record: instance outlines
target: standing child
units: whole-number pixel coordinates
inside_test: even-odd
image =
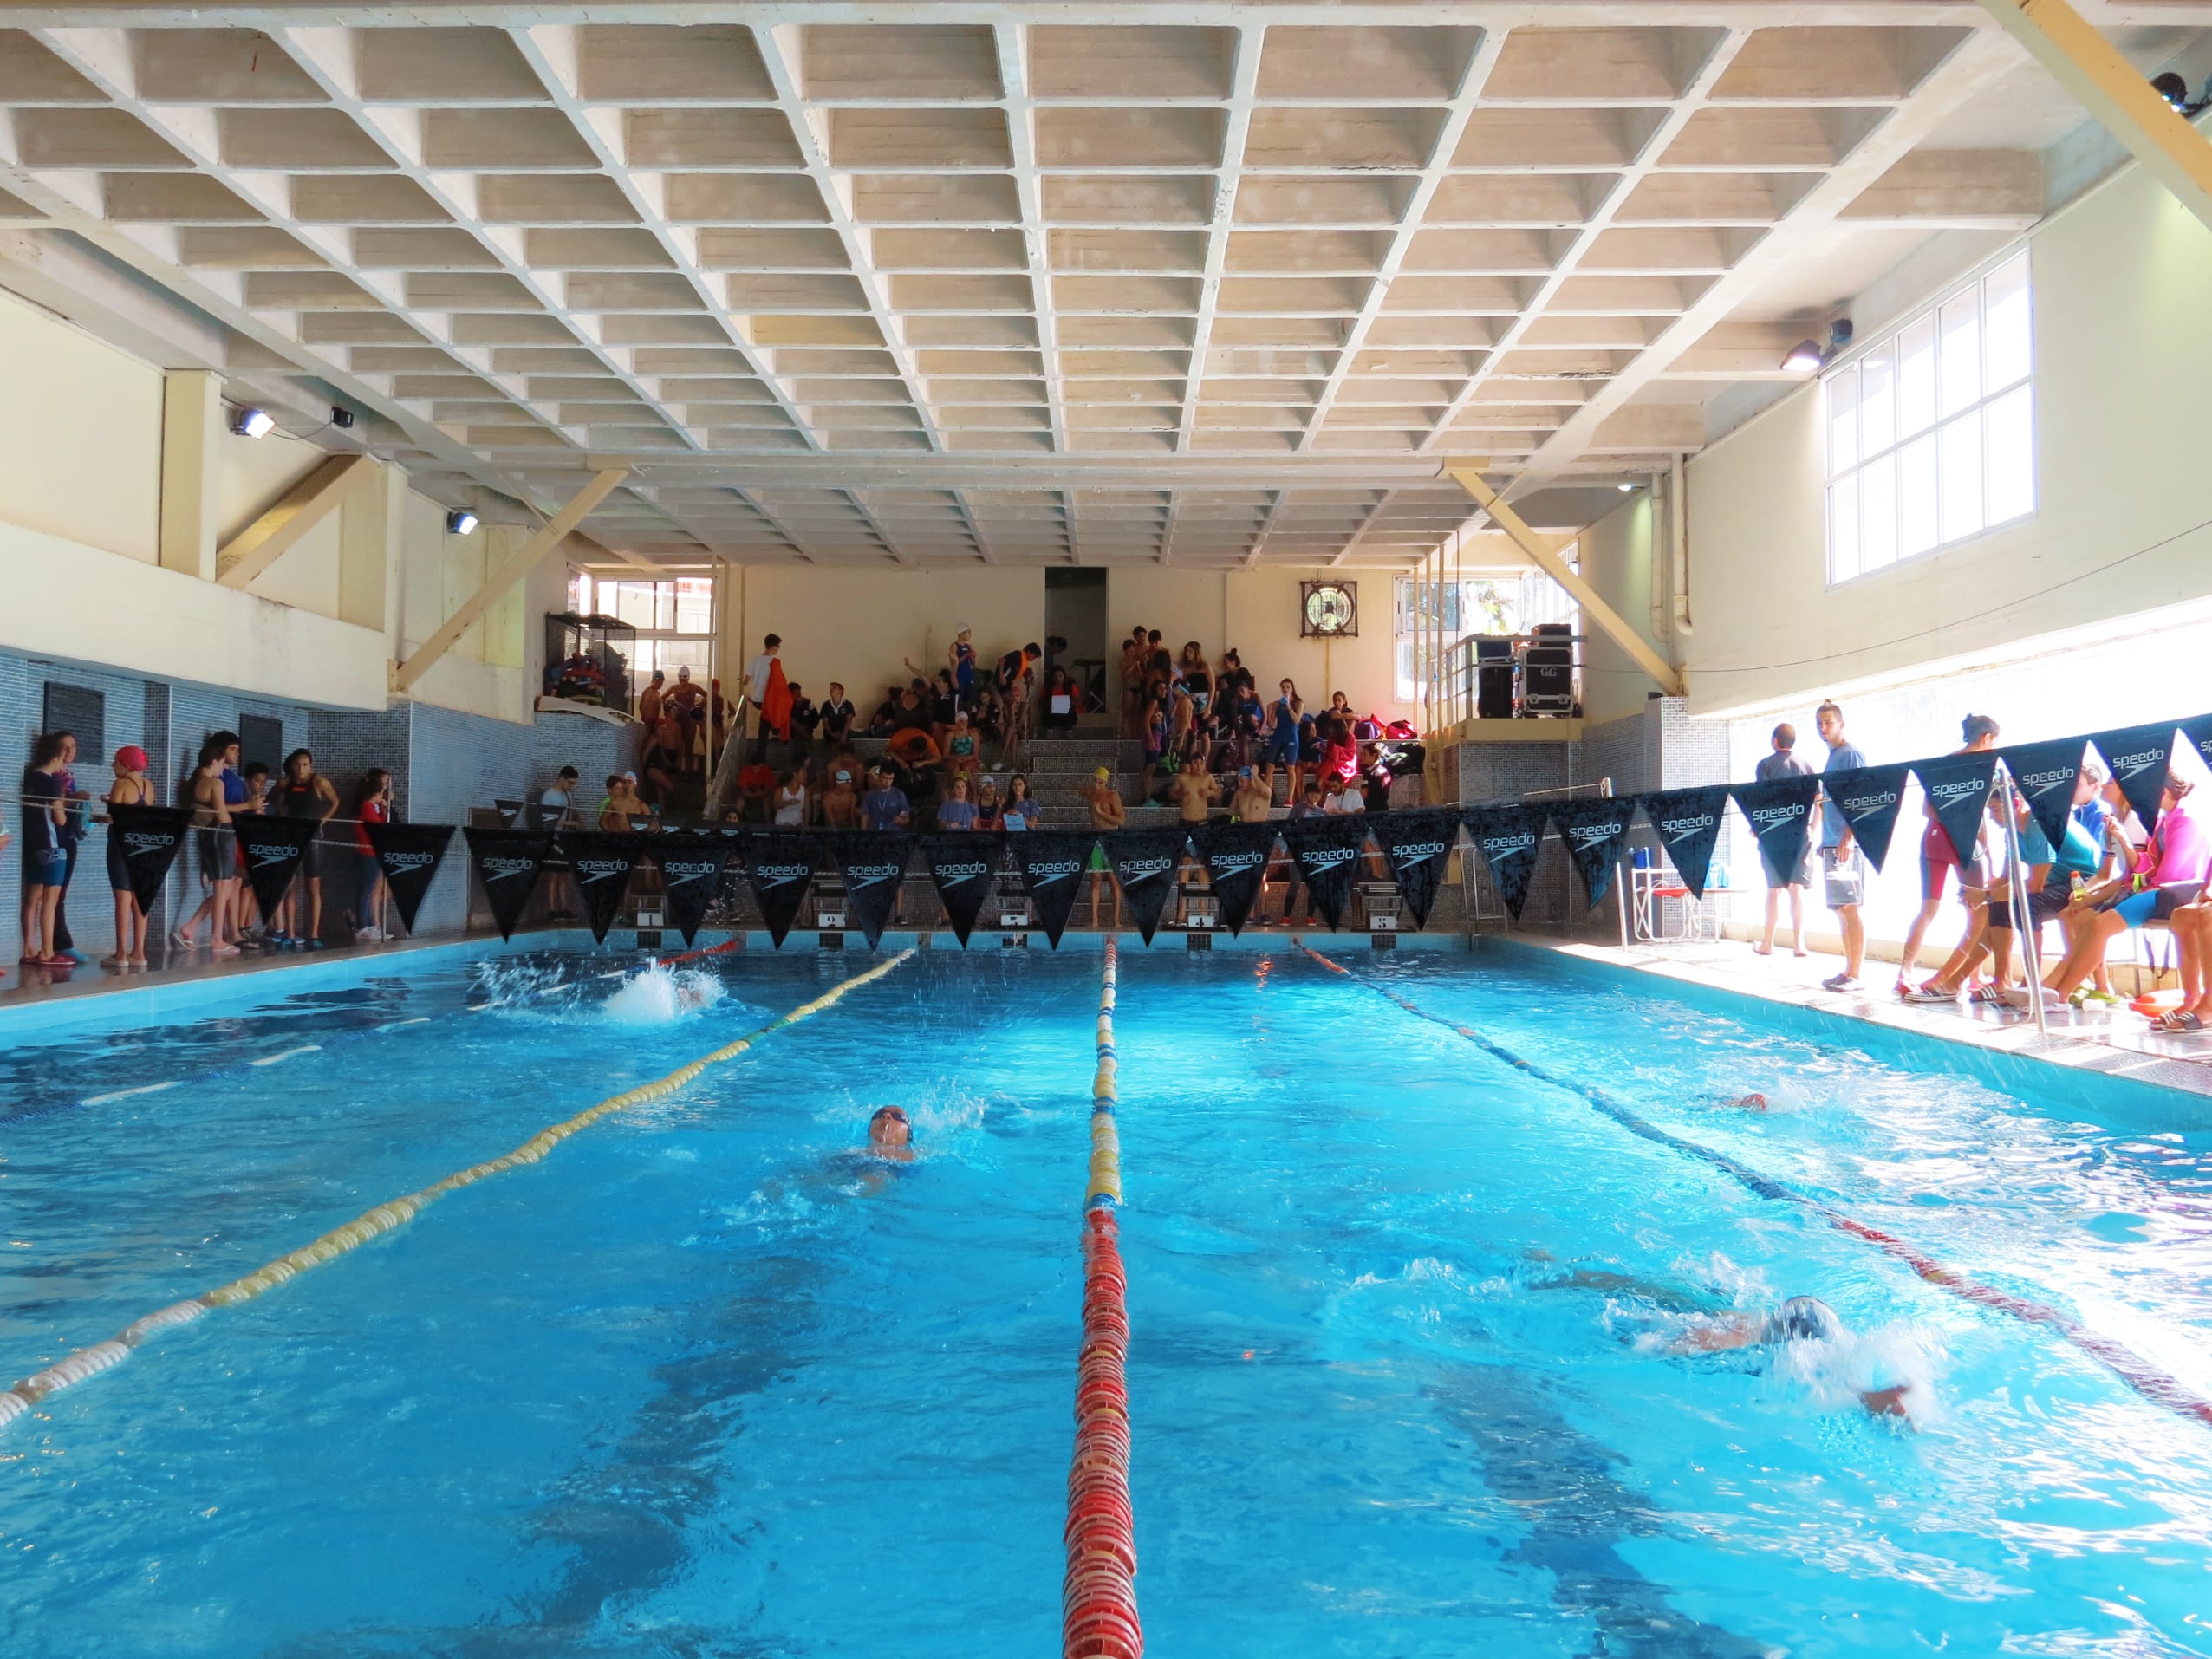
[[[66,819],[66,806],[59,776],[65,763],[61,733],[43,733],[36,739],[22,787],[23,926],[23,966],[65,970],[75,966],[74,959],[61,955],[54,944],[54,918],[62,889],[68,854],[60,835]]]
[[[368,831],[368,826],[392,822],[390,776],[385,769],[371,768],[356,788],[351,816],[355,822],[355,835],[361,874],[361,897],[356,940],[381,943],[390,936],[382,925],[382,903],[388,888]]]
[[[146,966],[147,914],[136,900],[120,836],[110,817],[106,860],[115,904],[115,949],[101,965],[110,967]],[[113,762],[114,778],[105,800],[110,807],[155,804],[154,793],[146,774],[149,762],[143,748],[127,745],[116,751]]]

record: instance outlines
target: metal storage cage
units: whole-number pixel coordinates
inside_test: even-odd
[[[636,628],[614,616],[564,612],[546,615],[544,693],[569,700],[596,704],[627,713],[631,708],[628,667],[635,653]]]

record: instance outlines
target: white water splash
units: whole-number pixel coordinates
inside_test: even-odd
[[[628,979],[602,1005],[600,1017],[612,1023],[629,1026],[664,1025],[700,1012],[714,1005],[725,994],[721,982],[712,973],[695,969],[673,972],[656,966]]]

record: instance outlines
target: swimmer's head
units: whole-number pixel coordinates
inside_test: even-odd
[[[1768,1107],[1767,1100],[1763,1094],[1753,1092],[1740,1097],[1735,1103],[1739,1108],[1764,1112]]]
[[[869,1126],[869,1142],[873,1148],[905,1148],[910,1143],[911,1131],[908,1118],[903,1109],[893,1105],[877,1109],[871,1116]]]
[[[1812,1297],[1794,1297],[1784,1302],[1767,1320],[1764,1336],[1768,1342],[1805,1341],[1834,1342],[1849,1337],[1848,1330],[1829,1304]]]

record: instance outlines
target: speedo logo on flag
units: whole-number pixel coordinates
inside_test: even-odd
[[[1756,809],[1751,815],[1753,824],[1760,830],[1773,828],[1792,822],[1807,815],[1810,805],[1802,803]]]
[[[125,834],[123,839],[127,856],[137,856],[144,854],[161,851],[175,845],[178,838],[174,834],[146,831],[131,831]]]
[[[958,886],[983,877],[991,873],[991,865],[983,860],[961,863],[940,863],[934,866],[933,873],[940,882],[947,886]]]
[[[751,873],[757,888],[771,888],[806,880],[811,877],[811,865],[803,863],[755,865]]]
[[[1932,798],[1946,805],[1968,798],[1985,794],[1989,786],[1987,779],[1975,779],[1940,784],[1929,791]]]
[[[1890,792],[1838,799],[1838,805],[1849,815],[1864,816],[1896,805],[1900,798],[1895,790]]]
[[[1031,863],[1028,866],[1028,874],[1032,885],[1042,887],[1075,875],[1082,867],[1081,860],[1068,859]]]
[[[718,873],[719,866],[712,861],[683,862],[663,859],[660,866],[665,879],[670,886],[683,885],[713,877]]]
[[[579,859],[575,862],[574,869],[583,884],[594,883],[609,878],[627,875],[631,867],[629,861],[611,859]]]
[[[2155,749],[2124,755],[2111,757],[2115,773],[2122,777],[2131,777],[2161,762],[2163,758],[2161,749]]]
[[[1524,832],[1519,835],[1483,839],[1481,845],[1486,856],[1494,859],[1516,852],[1533,849],[1538,843],[1534,832]]]
[[[1208,861],[1217,874],[1234,874],[1264,864],[1268,855],[1256,851],[1233,851],[1216,855]]]
[[[1604,823],[1571,826],[1568,831],[1571,843],[1576,850],[1584,850],[1611,838],[1619,833],[1623,826],[1619,821]]]
[[[288,843],[262,843],[245,841],[243,845],[257,867],[292,861],[299,856],[299,849]]]
[[[1300,855],[1300,862],[1309,874],[1320,874],[1351,861],[1358,856],[1356,850],[1343,849],[1305,849]]]
[[[1392,857],[1395,868],[1403,869],[1441,854],[1446,849],[1441,840],[1418,843],[1402,843],[1394,849]]]
[[[1116,861],[1116,871],[1125,884],[1155,879],[1171,872],[1177,861],[1166,856]]]
[[[2070,784],[2077,775],[2077,768],[2070,766],[2016,777],[2015,780],[2020,787],[2032,796],[2040,796],[2055,790],[2062,784]]]
[[[429,866],[435,861],[435,855],[422,851],[393,851],[381,855],[381,861],[387,874],[406,874]]]
[[[538,867],[535,861],[509,857],[488,857],[478,861],[483,877],[486,882],[532,875]]]
[[[1716,822],[1715,815],[1708,814],[1698,817],[1671,819],[1663,822],[1658,826],[1662,836],[1670,843],[1713,827]]]
[[[861,888],[901,879],[903,875],[903,864],[880,864],[875,866],[848,865],[846,874],[848,891],[856,891]]]

